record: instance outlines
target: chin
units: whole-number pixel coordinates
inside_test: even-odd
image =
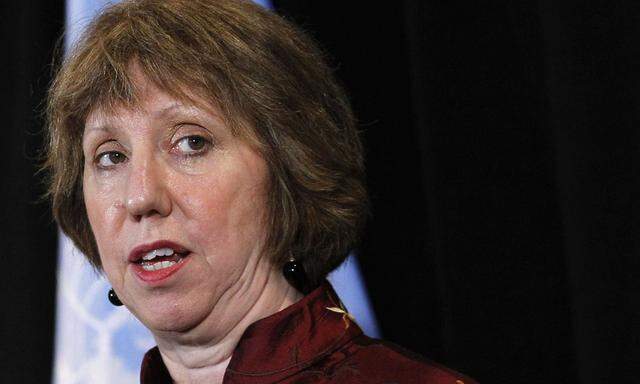
[[[199,321],[195,318],[193,313],[185,310],[168,309],[164,312],[163,310],[146,313],[138,318],[152,333],[157,332],[185,332],[193,328],[198,325]]]
[[[132,313],[152,332],[184,332],[193,328],[199,324],[206,318],[208,313],[203,306],[184,300],[179,300],[163,296],[149,299],[144,301],[144,306],[131,309]],[[202,307],[202,311],[197,309]]]

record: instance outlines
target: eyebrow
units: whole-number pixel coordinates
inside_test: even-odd
[[[86,123],[84,129],[83,138],[88,133],[92,132],[101,131],[109,133],[113,132],[114,128],[109,124],[91,125],[86,125]]]
[[[220,119],[219,115],[210,111],[205,111],[199,106],[190,104],[186,104],[176,101],[152,113],[151,115],[153,119],[158,120],[166,119],[180,114],[193,115],[198,113],[196,112],[202,112],[207,113],[217,119]],[[96,125],[85,125],[85,134],[87,133],[99,131],[110,133],[118,130],[117,126],[112,125],[107,117],[106,122],[100,122]]]
[[[192,107],[176,102],[174,102],[168,106],[161,109],[152,113],[153,118],[156,119],[160,119],[165,117],[168,115],[174,114],[177,111],[188,110],[194,107]]]
[[[169,105],[159,110],[152,113],[152,117],[155,119],[160,119],[172,114],[177,110],[183,109],[188,107],[182,104],[176,102]],[[104,124],[101,122],[96,125],[89,125],[85,124],[85,132],[96,131],[101,131],[112,132],[115,128],[109,123]],[[108,117],[103,120],[110,120]],[[109,116],[109,114],[105,115]]]

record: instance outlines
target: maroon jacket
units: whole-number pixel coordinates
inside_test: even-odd
[[[266,384],[271,383],[348,384],[352,383],[409,384],[419,383],[434,384],[475,384],[474,380],[434,363],[392,344],[367,337],[345,311],[332,288],[327,282],[295,304],[271,316],[252,324],[244,333],[232,357],[224,377],[224,384]],[[142,363],[141,384],[164,384],[172,381],[156,347],[147,352]]]

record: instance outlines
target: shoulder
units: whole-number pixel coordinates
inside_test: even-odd
[[[446,367],[436,363],[392,343],[374,339],[361,335],[335,353],[324,363],[332,366],[333,375],[336,383],[370,383],[393,384],[478,384],[475,380]]]
[[[381,376],[386,377],[387,375],[397,377],[397,382],[402,383],[465,384],[477,384],[475,380],[408,350],[390,342],[372,339],[364,335],[354,342],[360,346],[360,352],[353,357],[367,361],[372,370]]]

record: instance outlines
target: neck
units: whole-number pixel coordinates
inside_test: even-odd
[[[237,286],[229,289],[216,305],[204,321],[192,329],[178,333],[153,333],[164,362],[175,383],[222,383],[226,369],[235,349],[247,327],[258,320],[269,316],[297,302],[303,296],[287,283],[280,271],[266,266],[262,271],[258,268],[250,277],[238,281]]]

